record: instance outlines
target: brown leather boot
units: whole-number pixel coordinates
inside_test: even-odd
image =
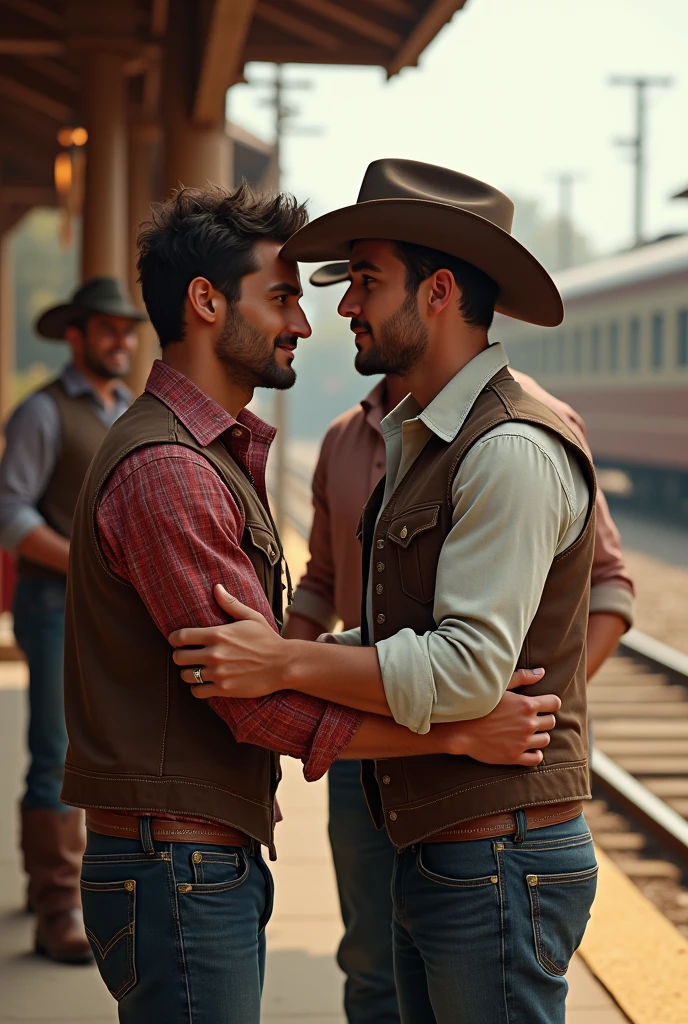
[[[63,812],[41,809],[28,811],[22,810],[22,845],[25,869],[29,877],[29,899],[36,916],[36,930],[35,951],[55,961],[69,963],[86,963],[92,961],[92,952],[84,929],[81,911],[79,880],[85,837],[82,811],[74,809]]]

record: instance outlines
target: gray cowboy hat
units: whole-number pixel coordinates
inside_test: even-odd
[[[461,258],[489,275],[499,286],[496,310],[511,317],[543,326],[556,326],[563,320],[563,304],[556,286],[548,273],[529,251],[511,235],[514,208],[511,200],[494,187],[456,171],[411,160],[383,159],[370,164],[365,174],[356,204],[325,214],[298,230],[283,246],[281,253],[286,259],[307,262],[348,259],[353,243],[360,239],[380,239],[418,244]]]
[[[89,280],[75,291],[71,301],[53,307],[44,312],[35,322],[35,330],[41,337],[51,340],[64,340],[65,328],[82,322],[91,315],[108,315],[126,318],[139,323],[149,318],[134,306],[126,290],[115,277],[98,277]]]

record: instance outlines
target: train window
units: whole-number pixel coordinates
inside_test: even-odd
[[[598,326],[593,326],[591,333],[591,370],[594,372],[599,371],[601,367],[601,343],[600,330]]]
[[[612,322],[609,327],[609,340],[608,363],[608,368],[613,371],[619,370],[619,326],[617,322]]]
[[[651,328],[651,364],[653,369],[661,369],[664,359],[664,318],[662,314],[657,313],[652,315]]]
[[[573,368],[574,372],[579,373],[582,371],[583,355],[583,337],[581,329],[577,329],[574,333],[573,350]]]
[[[641,328],[640,319],[635,317],[631,319],[629,327],[629,370],[638,370],[640,366]]]
[[[688,310],[680,310],[678,314],[678,334],[677,357],[677,362],[679,366],[688,366]]]

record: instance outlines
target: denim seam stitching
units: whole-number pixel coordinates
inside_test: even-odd
[[[183,934],[178,898],[176,878],[173,859],[169,861],[168,881],[169,891],[172,901],[172,909],[177,936],[178,950],[183,977],[187,1000],[187,1004],[188,1020],[189,1024],[193,1024],[193,1022],[187,965],[185,953]]]

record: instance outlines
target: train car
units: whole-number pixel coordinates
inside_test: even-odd
[[[504,343],[512,365],[535,378],[550,391],[572,405],[584,416],[597,466],[623,470],[630,481],[635,499],[647,504],[660,504],[688,514],[688,234],[657,242],[561,272],[554,276],[565,303],[565,320],[559,329],[540,328],[496,316],[493,338]]]

